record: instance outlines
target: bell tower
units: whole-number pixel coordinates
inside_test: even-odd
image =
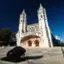
[[[52,36],[51,37],[52,34],[49,26],[48,23],[46,12],[46,9],[44,7],[44,12],[45,16],[44,14],[45,19],[46,27],[48,39],[49,43],[49,47],[53,47]]]
[[[22,34],[26,32],[27,28],[27,20],[25,11],[24,9],[20,15],[19,22],[19,29],[16,35],[17,42],[17,46],[20,46],[22,35]]]
[[[27,24],[27,20],[25,11],[24,9],[20,15],[19,24],[19,31],[22,33],[26,32],[27,26],[26,28]]]
[[[46,20],[45,17],[45,12],[46,12],[43,7],[41,3],[40,6],[37,12],[38,12],[38,19],[39,25],[39,29],[41,36],[40,35],[41,39],[41,46],[44,47],[51,47],[51,44],[49,40],[48,30],[47,26],[48,28],[47,24],[49,23],[46,23],[47,18]]]

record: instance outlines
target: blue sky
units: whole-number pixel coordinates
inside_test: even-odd
[[[19,18],[19,16],[23,9],[25,9],[27,14],[27,19],[28,25],[30,23],[34,23],[38,22],[37,15],[37,9],[39,8],[39,4],[42,3],[42,5],[46,8],[47,12],[48,22],[51,30],[53,34],[53,35],[57,35],[58,36],[63,40],[64,40],[64,1],[62,0],[0,0],[0,28],[10,28],[13,32],[17,32],[18,28]]]

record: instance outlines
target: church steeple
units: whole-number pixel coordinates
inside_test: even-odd
[[[26,27],[27,21],[25,9],[23,9],[22,13],[20,15],[19,27],[19,30],[22,32],[20,33],[25,32],[26,32]],[[20,26],[21,26],[21,27],[20,28]]]
[[[25,20],[26,18],[26,13],[24,8],[22,12],[20,15],[20,19]]]
[[[38,8],[42,9],[43,7],[41,3],[40,2],[40,7]]]
[[[41,3],[40,4],[40,5],[37,11],[38,13],[38,20],[42,20],[44,17],[44,11],[43,13],[44,9]]]
[[[22,13],[25,13],[25,9],[23,9]]]
[[[24,8],[21,14],[22,15],[26,15],[25,9]]]
[[[48,39],[46,27],[45,16],[44,9],[41,3],[40,6],[38,10],[38,18],[39,26],[39,30],[41,34],[42,40],[41,38],[41,43],[42,41],[45,47],[48,47],[49,41],[48,43]],[[44,41],[43,42],[43,40],[44,40]]]

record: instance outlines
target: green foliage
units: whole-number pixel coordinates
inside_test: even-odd
[[[9,28],[2,28],[4,29],[0,29],[0,41],[9,41],[10,37],[12,33]]]

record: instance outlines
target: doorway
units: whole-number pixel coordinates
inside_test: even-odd
[[[36,41],[34,42],[36,47],[40,46],[39,45],[39,41],[38,40],[34,40]]]
[[[31,48],[32,44],[31,40],[30,39],[28,42],[28,46],[30,46]]]

